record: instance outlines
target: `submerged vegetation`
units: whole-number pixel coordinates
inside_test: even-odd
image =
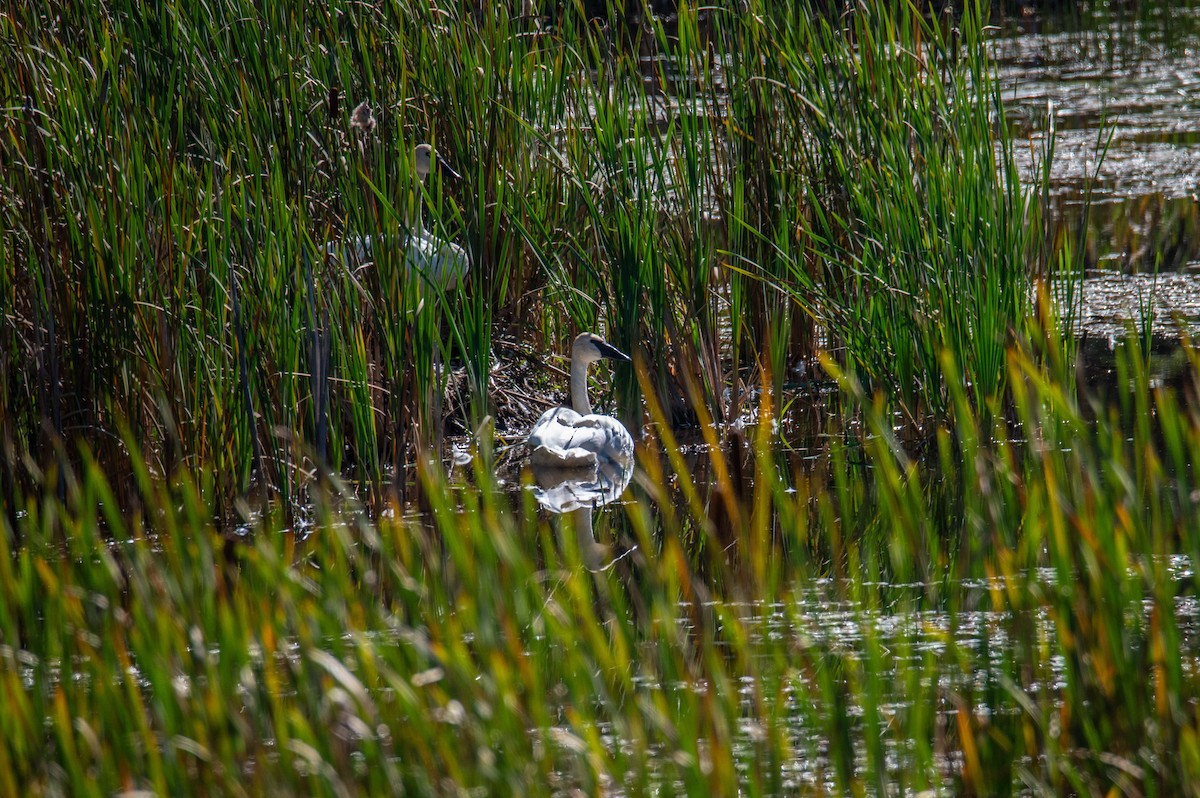
[[[1196,360],[1185,347],[1172,385],[1154,383],[1136,337],[1120,352],[1112,396],[1097,400],[1077,385],[1071,302],[1086,248],[1048,229],[1046,184],[1020,185],[979,4],[930,15],[917,3],[682,5],[667,19],[640,5],[361,3],[35,1],[0,12],[0,502],[0,792],[7,794],[648,794],[1194,794],[1200,779],[1200,670],[1196,647],[1200,419],[1194,409]],[[525,434],[558,380],[544,366],[580,329],[597,330],[635,361],[613,369],[617,412],[639,436],[639,474],[627,504],[596,511],[595,530],[617,557],[609,570],[584,570],[569,518],[547,520],[528,493],[505,490],[506,438]],[[470,253],[471,275],[456,291],[409,274],[403,252],[374,246],[369,266],[327,257],[327,243],[398,233],[414,220]],[[789,446],[793,417],[823,406],[817,458],[796,458]],[[411,153],[424,141],[456,168],[417,179]],[[446,436],[468,441],[469,467],[443,464]]]

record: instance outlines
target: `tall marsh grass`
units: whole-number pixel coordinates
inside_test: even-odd
[[[0,695],[0,794],[198,794],[1193,795],[1200,780],[1196,638],[1197,362],[1182,390],[1152,384],[1135,336],[1118,358],[1116,403],[1093,403],[1075,386],[1071,340],[1035,302],[1034,276],[1077,267],[1079,251],[1042,240],[1043,193],[1017,181],[978,4],[934,17],[909,4],[776,4],[680,8],[669,24],[634,2],[593,17],[589,4],[561,4],[546,18],[498,4],[165,2],[35,0],[0,11]],[[635,356],[636,369],[614,373],[617,411],[644,434],[630,500],[595,513],[594,528],[616,557],[608,571],[585,570],[569,518],[546,518],[529,494],[496,477],[491,435],[482,433],[470,467],[448,475],[437,454],[447,432],[487,428],[487,416],[553,390],[551,359],[580,328],[596,329]],[[401,251],[354,270],[324,255],[326,241],[403,231],[420,214],[426,228],[463,245],[475,261],[467,286],[447,293],[406,274]],[[795,459],[781,442],[783,387],[818,369],[838,383],[819,458]],[[409,159],[426,140],[463,175],[415,180]],[[537,409],[498,415],[502,433],[520,433]],[[700,446],[676,439],[680,421],[700,427]]]
[[[915,7],[863,2],[840,16],[756,1],[743,9],[681,5],[669,23],[634,5],[597,18],[568,3],[546,18],[492,3],[473,8],[407,2],[256,5],[240,0],[162,5],[85,1],[24,3],[0,17],[3,41],[0,201],[5,209],[0,285],[8,311],[0,335],[2,358],[6,482],[22,481],[19,454],[47,452],[56,440],[83,440],[111,473],[131,471],[120,430],[127,428],[158,474],[212,465],[225,505],[259,487],[301,504],[314,473],[353,473],[377,495],[412,482],[415,452],[439,445],[451,415],[460,431],[495,413],[496,345],[516,340],[535,353],[560,351],[578,328],[599,328],[621,348],[641,352],[676,421],[736,418],[766,374],[778,389],[813,361],[820,342],[916,418],[945,411],[947,394],[937,352],[950,347],[979,403],[1003,392],[1002,351],[1023,334],[1035,266],[1038,204],[1016,180],[976,3],[959,16],[926,18]],[[401,230],[420,213],[428,230],[463,244],[475,262],[467,289],[443,297],[405,277],[401,253],[383,253],[366,269],[350,271],[318,254],[329,240]],[[464,179],[435,174],[422,191],[412,174],[409,153],[428,140]],[[636,422],[639,387],[630,372],[617,371],[619,406]],[[530,419],[500,417],[504,431],[519,431]],[[360,106],[373,124],[354,122]]]
[[[137,508],[121,509],[98,462],[85,451],[61,501],[50,490],[18,500],[0,538],[0,679],[7,705],[0,717],[0,785],[7,793],[84,795],[146,790],[161,794],[562,794],[572,792],[727,794],[1166,795],[1194,794],[1198,766],[1195,594],[1195,460],[1200,454],[1200,421],[1181,395],[1145,385],[1137,352],[1122,360],[1123,373],[1139,391],[1091,424],[1073,392],[1016,349],[1005,358],[1021,437],[977,419],[965,390],[954,391],[955,425],[939,427],[934,457],[916,460],[897,442],[889,413],[868,399],[864,443],[835,444],[822,468],[793,469],[761,424],[745,477],[696,483],[670,436],[648,440],[635,499],[597,513],[595,530],[625,555],[608,571],[589,573],[564,522],[539,516],[528,493],[503,494],[483,467],[469,489],[424,470],[429,515],[370,517],[332,481],[304,534],[280,528],[283,517],[265,514],[240,541],[210,514],[211,482],[157,479],[138,464]],[[720,455],[719,472],[733,474],[735,451]]]

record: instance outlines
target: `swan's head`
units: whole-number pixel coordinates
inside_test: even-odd
[[[630,357],[595,334],[588,332],[583,332],[575,338],[572,349],[572,362],[578,361],[589,364],[604,358],[627,362],[631,361]]]
[[[455,171],[439,156],[434,151],[432,145],[425,142],[416,146],[414,150],[414,169],[419,179],[423,181],[431,171],[435,163],[444,171],[457,179],[461,179],[460,175]]]

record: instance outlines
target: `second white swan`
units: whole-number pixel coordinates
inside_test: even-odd
[[[610,416],[593,414],[587,391],[587,369],[591,363],[604,358],[627,362],[631,358],[594,334],[585,332],[576,337],[572,347],[570,375],[570,392],[573,408],[557,407],[546,411],[534,425],[527,440],[531,464],[537,467],[578,468],[595,467],[600,460],[631,461],[634,445],[631,435],[621,422]]]
[[[444,240],[425,230],[419,206],[409,231],[374,239],[370,236],[352,238],[343,243],[332,242],[326,243],[326,251],[330,256],[340,259],[347,267],[356,268],[372,261],[381,244],[385,247],[399,247],[404,255],[404,267],[409,274],[418,273],[432,283],[448,290],[459,287],[469,272],[471,263],[467,252],[456,243]],[[440,164],[441,169],[461,179],[433,150],[430,144],[420,144],[415,147],[413,155],[414,168],[419,181],[423,184],[435,164]]]

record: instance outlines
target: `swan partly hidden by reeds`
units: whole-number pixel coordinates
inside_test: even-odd
[[[535,467],[570,468],[595,468],[601,460],[632,461],[634,446],[630,433],[616,418],[592,413],[587,390],[587,372],[589,364],[604,358],[628,362],[630,357],[592,333],[586,332],[576,336],[572,347],[570,373],[570,392],[573,408],[557,407],[546,411],[534,425],[527,440],[531,464]]]
[[[392,235],[355,237],[343,242],[328,242],[325,250],[331,257],[338,258],[349,268],[358,268],[372,261],[381,247],[395,247],[404,252],[404,265],[408,274],[418,273],[430,282],[444,289],[457,288],[470,270],[470,260],[466,251],[459,245],[439,238],[423,228],[422,215],[418,209],[410,231]],[[442,170],[458,179],[462,178],[437,155],[430,144],[423,143],[416,146],[413,153],[414,169],[422,184],[436,162]]]

